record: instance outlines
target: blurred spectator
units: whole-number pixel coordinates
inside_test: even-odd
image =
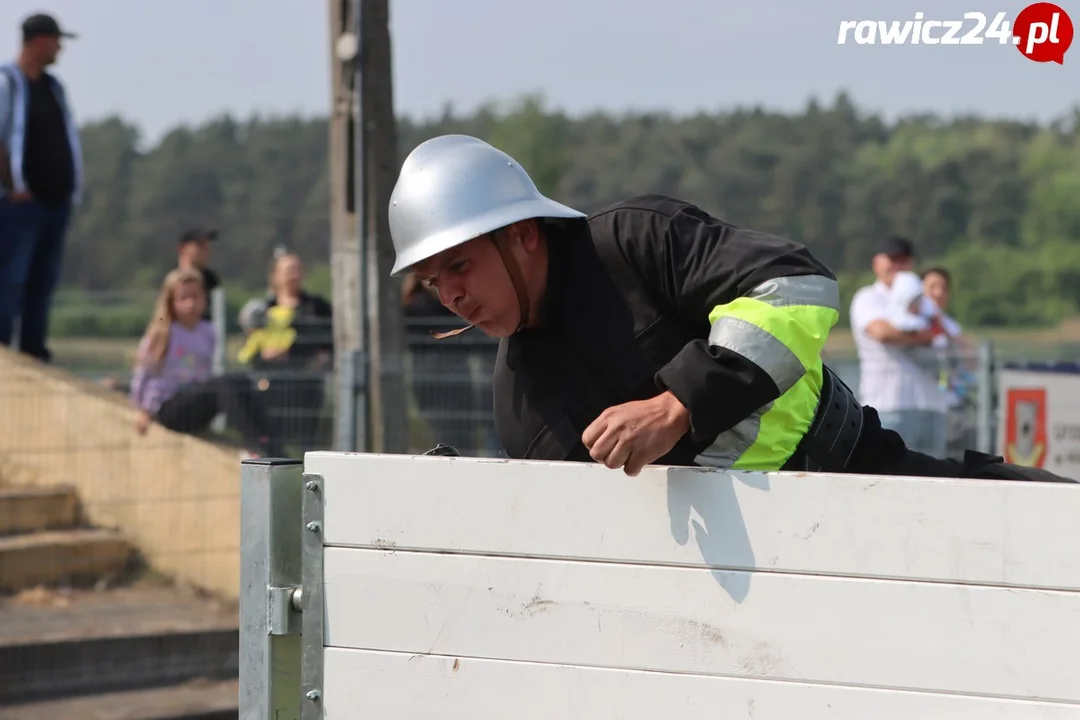
[[[61,30],[56,20],[49,15],[33,15],[22,24],[22,48],[17,61],[0,67],[0,344],[11,346],[16,318],[19,318],[19,351],[47,362],[52,358],[46,342],[52,297],[61,273],[64,243],[73,205],[79,201],[82,179],[81,152],[76,125],[62,83],[45,69],[55,63],[61,49],[61,38],[76,37]]]
[[[269,275],[270,295],[247,302],[242,313],[241,324],[246,326],[247,338],[238,355],[239,361],[250,365],[258,374],[258,386],[265,396],[277,434],[288,442],[298,444],[303,451],[319,447],[326,374],[332,367],[333,349],[332,307],[325,299],[303,290],[303,265],[297,254],[278,254],[271,264]]]
[[[977,386],[976,369],[978,360],[975,348],[969,343],[959,323],[947,313],[951,298],[952,279],[949,271],[942,267],[933,267],[922,271],[922,280],[927,304],[940,320],[940,330],[934,338],[933,345],[937,350],[941,361],[941,371],[939,383],[946,395],[948,408],[947,414],[948,444],[950,448],[964,448],[973,446],[976,434],[975,425],[969,418],[968,409],[974,401],[973,395]]]
[[[179,240],[177,251],[177,269],[194,269],[201,274],[207,298],[207,302],[203,317],[208,321],[212,320],[209,302],[210,295],[214,289],[220,286],[219,276],[209,266],[211,251],[211,243],[217,239],[218,234],[217,230],[202,228],[192,228],[185,232]]]
[[[905,237],[891,237],[886,240],[872,260],[876,283],[858,290],[852,301],[850,311],[851,325],[860,360],[860,401],[877,409],[883,427],[897,431],[912,450],[943,458],[946,453],[946,397],[938,383],[939,376],[937,358],[928,349],[934,338],[933,329],[905,330],[896,327],[888,321],[894,309],[890,290],[898,273],[911,271],[914,265],[914,246]]]
[[[254,393],[250,379],[243,375],[225,375],[213,377],[211,371],[216,339],[212,326],[202,318],[206,297],[201,274],[192,269],[179,269],[170,272],[165,278],[150,321],[138,348],[130,391],[132,402],[139,410],[135,429],[143,435],[153,420],[176,432],[196,434],[204,431],[221,411],[242,436],[248,456],[281,455],[259,393]]]
[[[935,310],[924,302],[924,291],[921,278],[912,271],[902,271],[896,273],[889,289],[889,311],[885,319],[898,330],[908,332],[933,329]]]
[[[950,302],[951,288],[951,275],[947,269],[942,267],[933,267],[923,271],[922,280],[925,295],[931,305],[937,312],[941,320],[943,332],[938,334],[932,343],[936,347],[942,347],[951,346],[969,348],[968,344],[959,323],[947,313]]]
[[[431,335],[431,331],[444,331],[461,325],[460,318],[442,304],[436,295],[425,287],[411,272],[403,279],[402,298],[406,319],[406,342],[411,361],[411,387],[421,419],[431,431],[430,444],[442,443],[454,446],[463,457],[477,454],[479,422],[475,415],[474,392],[469,362],[473,347],[463,336],[437,341]],[[486,409],[493,411],[490,403]]]

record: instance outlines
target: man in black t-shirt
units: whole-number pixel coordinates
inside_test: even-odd
[[[11,345],[17,318],[19,322],[19,351],[47,362],[51,357],[46,342],[50,305],[61,272],[64,244],[72,208],[79,201],[82,181],[81,154],[77,129],[61,83],[45,69],[54,64],[61,49],[61,38],[75,37],[62,31],[54,17],[35,14],[22,24],[23,43],[18,61],[0,66],[0,345]]]
[[[216,230],[201,228],[194,228],[185,232],[180,238],[177,250],[177,267],[181,269],[195,269],[202,273],[207,297],[206,311],[203,318],[210,321],[212,317],[210,303],[211,292],[221,284],[218,275],[208,267],[210,256],[211,242],[217,239],[218,234]]]

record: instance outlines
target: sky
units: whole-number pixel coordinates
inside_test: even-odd
[[[391,15],[396,109],[416,118],[439,114],[447,103],[464,112],[491,100],[509,100],[524,93],[541,92],[550,106],[576,115],[591,111],[663,110],[680,114],[755,105],[784,110],[800,110],[812,95],[826,102],[845,89],[859,107],[892,118],[913,112],[966,113],[1047,121],[1080,106],[1080,47],[1066,53],[1063,64],[1030,62],[1013,45],[882,45],[836,44],[841,21],[905,21],[921,10],[925,19],[962,20],[966,12],[982,11],[990,21],[1001,11],[1013,22],[1024,5],[953,0],[751,0],[544,0],[391,0]],[[299,114],[325,116],[329,102],[329,32],[326,0],[1,0],[0,5],[0,53],[13,58],[18,51],[20,21],[31,12],[48,11],[80,38],[68,41],[55,72],[65,81],[81,120],[94,120],[115,113],[138,125],[149,144],[180,123],[199,123],[227,111],[235,116]],[[1080,24],[1080,0],[1057,1]]]

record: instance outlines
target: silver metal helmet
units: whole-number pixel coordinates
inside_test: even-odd
[[[406,272],[410,267],[443,251],[515,222],[532,218],[585,218],[584,214],[552,200],[541,194],[525,170],[512,157],[476,137],[455,134],[436,137],[417,146],[404,161],[389,203],[389,227],[396,255],[392,276]]]

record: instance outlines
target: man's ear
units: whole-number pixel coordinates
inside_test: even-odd
[[[531,253],[535,252],[541,243],[542,237],[539,224],[535,219],[527,219],[514,224],[512,231],[526,252]]]

